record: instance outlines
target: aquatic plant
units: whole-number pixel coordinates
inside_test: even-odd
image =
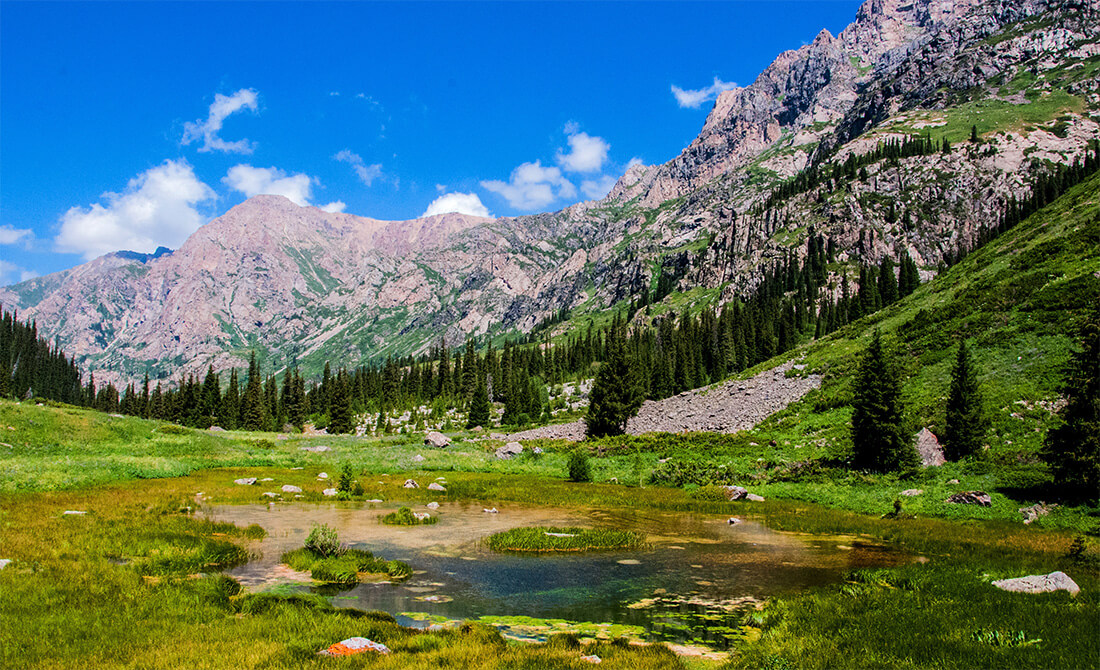
[[[400,525],[404,526],[423,525],[428,525],[437,523],[438,519],[436,517],[423,513],[419,517],[409,507],[401,507],[401,508],[382,517],[381,522],[388,525]]]
[[[590,529],[575,527],[537,527],[516,528],[489,536],[483,541],[486,547],[495,551],[534,552],[568,552],[602,550],[635,549],[641,547],[645,540],[645,534],[639,531],[629,531],[602,529]]]

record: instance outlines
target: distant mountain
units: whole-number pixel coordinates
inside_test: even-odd
[[[855,22],[835,37],[823,30],[811,44],[782,54],[751,85],[721,93],[698,138],[664,166],[633,166],[605,199],[546,214],[495,220],[450,214],[394,223],[300,207],[274,195],[254,197],[199,229],[181,248],[169,254],[113,253],[69,270],[0,289],[0,303],[28,317],[104,381],[242,365],[252,348],[277,367],[296,362],[315,372],[329,359],[345,364],[391,355],[422,352],[442,338],[454,346],[470,334],[524,332],[564,307],[579,315],[649,294],[661,275],[678,290],[654,314],[697,300],[727,301],[744,295],[760,281],[762,267],[805,252],[810,231],[825,237],[835,253],[833,292],[857,275],[858,264],[909,253],[927,275],[996,225],[1014,201],[1029,196],[1038,176],[1081,157],[1100,132],[1100,0],[869,0],[859,9]],[[883,151],[882,146],[918,134],[931,139],[921,151]],[[973,126],[981,142],[970,143]]]

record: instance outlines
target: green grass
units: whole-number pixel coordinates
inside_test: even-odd
[[[395,511],[385,515],[381,519],[381,523],[389,525],[409,526],[422,525],[430,525],[438,522],[438,518],[430,515],[418,518],[409,507],[402,507]]]
[[[638,531],[627,531],[570,527],[545,527],[539,526],[513,529],[494,534],[483,540],[483,544],[491,550],[505,552],[575,552],[638,549],[645,543],[645,534]]]

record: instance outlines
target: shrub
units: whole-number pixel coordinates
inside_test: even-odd
[[[585,449],[579,448],[570,453],[568,464],[568,472],[569,480],[575,482],[590,482],[592,479],[591,467],[589,457]]]
[[[326,524],[314,525],[305,542],[305,548],[324,558],[337,557],[341,555],[345,552],[346,548],[341,545],[336,530],[330,527]]]
[[[423,525],[435,524],[438,520],[435,516],[429,516],[422,518],[417,518],[410,508],[406,507],[401,508],[382,517],[381,522],[388,525],[400,525],[404,526]]]

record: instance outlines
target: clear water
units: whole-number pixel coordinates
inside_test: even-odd
[[[244,525],[257,523],[269,532],[258,548],[259,557],[227,573],[255,591],[277,585],[327,594],[336,606],[385,611],[395,615],[413,612],[456,620],[486,616],[523,616],[641,625],[650,639],[703,641],[718,647],[726,646],[724,634],[707,635],[708,630],[731,631],[752,601],[837,581],[847,569],[897,564],[906,558],[886,548],[861,544],[851,538],[802,535],[775,532],[747,517],[739,525],[728,525],[726,516],[625,510],[569,509],[523,505],[497,505],[500,514],[485,513],[481,504],[445,503],[434,513],[440,521],[431,526],[397,527],[380,524],[379,517],[401,504],[332,504],[215,506],[205,509],[207,517]],[[404,583],[364,583],[342,591],[311,584],[308,576],[279,565],[280,554],[302,545],[313,523],[333,525],[346,545],[371,550],[376,556],[408,562],[417,573]],[[641,530],[647,534],[648,544],[642,550],[535,555],[494,553],[480,546],[479,540],[501,530],[528,525],[582,526]],[[398,617],[405,625],[427,625],[406,615]],[[647,607],[627,606],[657,596]]]

